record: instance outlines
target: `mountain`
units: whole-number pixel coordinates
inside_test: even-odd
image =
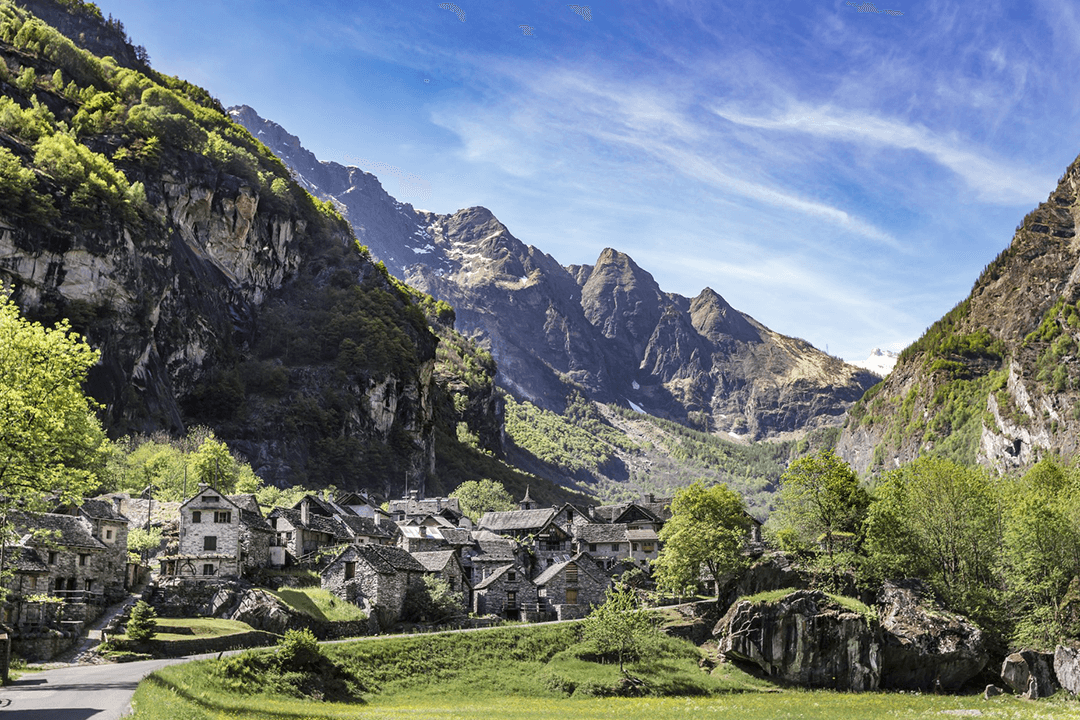
[[[1080,435],[1080,352],[1080,244],[1076,236],[1080,161],[1074,161],[1047,200],[1022,219],[1010,244],[978,277],[969,295],[901,353],[894,371],[853,407],[839,443],[841,453],[861,471],[889,468],[925,453],[944,455],[965,463],[979,463],[1005,470],[1025,467],[1047,453],[1076,454]]]
[[[405,487],[444,492],[466,478],[497,477],[519,494],[531,483],[534,498],[566,499],[566,491],[512,470],[479,449],[499,446],[502,428],[491,357],[453,329],[453,310],[398,281],[364,251],[340,213],[298,187],[281,161],[228,116],[206,90],[149,68],[144,49],[132,47],[119,21],[103,19],[97,6],[77,0],[0,1],[0,219],[0,280],[28,317],[48,324],[64,318],[102,354],[87,383],[109,435],[181,433],[193,425],[209,426],[271,483],[373,490],[395,496]],[[477,447],[454,435],[459,422]]]
[[[521,242],[487,208],[473,207],[446,216],[418,210],[389,196],[373,176],[356,168],[317,160],[294,136],[246,106],[230,108],[230,114],[286,161],[301,184],[342,210],[360,239],[391,273],[455,308],[458,328],[490,349],[499,367],[497,381],[515,395],[545,409],[562,412],[571,392],[583,392],[589,400],[628,406],[707,430],[758,439],[840,423],[844,412],[878,378],[813,348],[808,342],[777,334],[731,306],[709,287],[692,299],[662,290],[651,275],[624,253],[606,248],[593,265],[565,267],[549,255]]]
[[[898,353],[890,351],[885,351],[878,348],[874,348],[866,360],[848,363],[867,370],[881,377],[885,377],[891,372],[899,357]]]

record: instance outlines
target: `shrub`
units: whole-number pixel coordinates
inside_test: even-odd
[[[138,642],[149,641],[156,635],[157,629],[156,618],[157,614],[154,608],[144,601],[139,600],[132,609],[131,615],[126,627],[126,634],[132,640]]]

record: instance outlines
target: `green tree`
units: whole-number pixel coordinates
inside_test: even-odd
[[[463,513],[476,522],[487,511],[504,511],[515,510],[517,506],[512,497],[502,484],[489,479],[482,479],[478,481],[467,481],[458,486],[449,496],[458,499]]]
[[[870,501],[869,495],[860,485],[857,475],[833,450],[825,448],[813,455],[794,460],[782,476],[773,526],[781,538],[794,537],[802,547],[821,546],[825,555],[819,565],[831,578],[834,585],[838,583],[841,566],[848,564],[849,557],[838,557],[838,552],[852,546],[865,518]]]
[[[132,640],[139,642],[151,640],[157,633],[157,614],[154,608],[144,601],[140,600],[134,606],[131,611],[129,620],[125,629],[126,635]]]
[[[658,640],[658,630],[644,609],[640,607],[634,592],[629,586],[621,583],[608,590],[605,602],[596,608],[584,619],[582,640],[593,645],[600,655],[614,655],[618,660],[620,672],[626,675],[625,663],[637,660]]]
[[[742,568],[746,562],[741,550],[747,538],[751,519],[746,513],[743,498],[723,484],[706,487],[699,482],[695,483],[676,492],[671,504],[672,517],[661,530],[659,536],[662,548],[654,566],[654,576],[659,587],[671,592],[681,593],[696,586],[703,567],[708,573],[718,594],[721,578]]]
[[[212,486],[222,492],[231,492],[239,475],[237,465],[227,446],[224,442],[217,440],[212,433],[205,439],[195,454],[194,459],[195,472],[199,482]]]
[[[161,527],[148,529],[141,528],[133,528],[129,531],[127,539],[127,546],[130,552],[138,553],[141,559],[145,558],[147,552],[160,548],[163,536]]]
[[[408,587],[404,599],[402,613],[403,619],[421,622],[439,622],[464,612],[464,599],[462,593],[454,592],[446,580],[430,575],[424,575],[422,583]]]
[[[80,503],[84,494],[95,487],[102,467],[107,440],[81,387],[89,368],[97,362],[98,356],[63,320],[51,329],[24,319],[6,291],[0,289],[0,572],[5,568],[4,548],[12,539],[8,513],[14,507],[30,511],[46,510],[48,502]]]
[[[1001,513],[998,490],[986,470],[962,466],[941,458],[924,457],[887,474],[875,489],[875,499],[867,518],[865,529],[868,566],[874,579],[919,577],[927,581],[941,599],[953,608],[985,623],[1000,615],[999,601],[993,589],[1001,586],[996,568],[1002,541]]]

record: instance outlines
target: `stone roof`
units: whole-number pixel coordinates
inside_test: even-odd
[[[338,516],[338,521],[342,524],[355,536],[362,536],[382,538],[389,538],[390,534],[381,528],[373,519],[362,517],[356,515]]]
[[[16,572],[32,574],[48,573],[48,567],[34,548],[24,545],[18,545],[8,549],[8,553],[7,561]]]
[[[105,520],[122,523],[128,523],[129,519],[118,511],[114,502],[109,499],[86,499],[80,507],[83,513],[90,518],[100,520]]]
[[[480,519],[478,525],[481,529],[486,529],[496,533],[519,531],[538,530],[544,526],[553,518],[557,511],[553,508],[544,508],[540,509],[507,511],[488,511]]]
[[[285,517],[295,528],[327,534],[337,538],[347,539],[348,535],[345,529],[333,518],[309,512],[307,525],[302,522],[301,510],[277,507],[271,511],[270,517]]]
[[[568,560],[551,565],[532,581],[538,587],[545,584],[550,581],[570,564],[575,564],[580,572],[585,572],[595,577],[593,570],[595,567],[591,557],[586,556],[584,553],[579,553]],[[589,562],[582,562],[585,560]]]
[[[644,511],[640,513],[645,519],[656,522],[665,522],[671,518],[670,504],[673,498],[657,498],[653,497],[633,502],[599,506],[592,509],[592,515],[603,522],[611,523],[623,520],[623,514],[633,515],[637,512]]]
[[[225,496],[239,508],[239,517],[241,524],[252,530],[267,532],[274,532],[274,530],[263,516],[255,496],[250,494]]]
[[[92,535],[87,523],[83,518],[51,513],[19,513],[18,517],[11,518],[15,525],[23,532],[31,530],[45,530],[52,531],[46,536],[32,539],[31,543],[38,546],[51,545],[74,548],[107,549],[106,545]]]
[[[593,544],[602,543],[623,543],[628,542],[627,536],[628,532],[626,524],[587,523],[578,525],[574,529],[574,536],[580,542]]]
[[[388,510],[391,514],[398,513],[404,513],[409,516],[416,515],[436,515],[448,510],[458,516],[463,515],[458,498],[440,498],[418,499],[411,498],[392,500],[388,501]]]
[[[627,532],[627,536],[630,541],[637,542],[653,542],[658,541],[658,534],[653,528],[646,528],[644,529],[629,529]]]
[[[456,556],[453,550],[446,550],[444,551],[414,552],[410,554],[429,572],[439,572],[446,568],[447,564]]]
[[[508,564],[494,569],[490,574],[474,586],[474,590],[482,590],[487,588],[499,581],[508,572],[512,570],[517,570],[519,574],[516,582],[520,582],[528,584],[533,584],[517,565]]]
[[[502,538],[490,539],[477,540],[477,545],[481,553],[474,556],[473,560],[482,562],[487,561],[512,560],[516,559],[513,543]]]
[[[464,546],[473,543],[469,530],[457,528],[441,528],[440,533],[445,541],[449,544],[457,546]]]
[[[376,545],[361,545],[355,547],[356,554],[365,560],[378,572],[384,574],[393,574],[398,571],[417,572],[423,573],[428,570],[407,551],[397,547]]]

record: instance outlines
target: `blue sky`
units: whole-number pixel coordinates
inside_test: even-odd
[[[968,293],[976,276],[1009,242],[1023,216],[1046,197],[1080,150],[1080,7],[1058,0],[986,3],[915,0],[881,0],[875,8],[904,14],[863,12],[843,1],[738,3],[686,1],[589,0],[590,17],[552,0],[457,0],[466,20],[434,1],[130,0],[100,0],[102,10],[121,19],[133,41],[147,47],[154,67],[203,85],[226,105],[247,104],[300,137],[317,156],[374,171],[390,193],[421,208],[446,213],[474,205],[488,206],[518,238],[567,263],[591,263],[608,245],[628,253],[668,290],[693,297],[706,285],[775,331],[802,337],[840,357],[861,361],[873,347],[900,350]]]

